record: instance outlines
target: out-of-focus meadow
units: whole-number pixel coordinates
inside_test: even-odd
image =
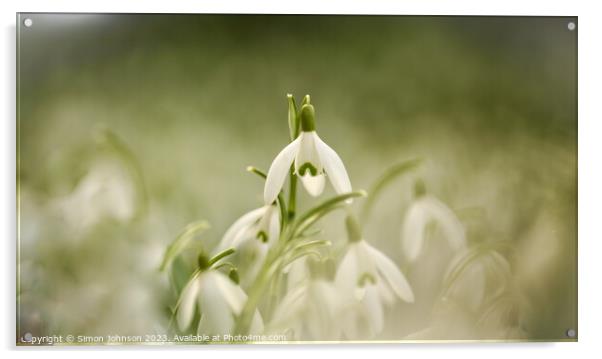
[[[415,304],[399,303],[389,310],[384,331],[375,339],[523,339],[556,340],[565,338],[566,330],[577,326],[577,171],[577,49],[576,31],[566,29],[571,18],[337,16],[106,15],[29,15],[35,25],[19,30],[18,138],[19,174],[19,249],[18,334],[136,335],[167,332],[174,297],[167,276],[158,270],[165,248],[188,223],[205,218],[212,227],[193,243],[210,251],[236,217],[262,204],[263,182],[244,170],[250,164],[266,171],[274,157],[288,142],[286,93],[312,96],[319,134],[344,160],[354,189],[368,189],[377,177],[397,162],[419,157],[425,160],[417,170],[395,181],[378,200],[363,233],[367,239],[394,260],[407,276],[416,296]],[[465,227],[467,243],[495,245],[509,264],[517,306],[476,326],[464,323],[465,315],[449,314],[437,304],[444,276],[453,254],[443,241],[431,240],[415,263],[409,263],[401,250],[400,231],[416,179],[423,179],[428,192],[451,207]],[[341,214],[324,219],[322,237],[345,241]],[[316,201],[301,190],[299,202],[303,208]],[[487,283],[488,290],[499,285],[494,280]],[[501,327],[487,328],[498,319]]]

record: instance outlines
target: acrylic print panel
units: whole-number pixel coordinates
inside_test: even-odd
[[[268,343],[457,341],[574,341],[577,337],[576,169],[577,163],[577,18],[568,17],[481,17],[58,14],[23,13],[18,15],[18,239],[17,344],[22,345]]]

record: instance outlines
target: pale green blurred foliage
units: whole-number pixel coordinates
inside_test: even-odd
[[[388,311],[385,329],[376,339],[563,339],[566,329],[576,328],[577,285],[576,280],[576,34],[566,31],[567,18],[294,17],[170,16],[33,15],[35,27],[21,33],[19,61],[20,254],[19,333],[96,335],[164,333],[168,330],[172,307],[183,284],[172,284],[158,269],[166,247],[188,223],[205,218],[213,226],[192,242],[187,252],[173,264],[187,274],[194,265],[198,249],[212,250],[230,224],[245,212],[262,204],[262,182],[244,171],[249,164],[266,170],[275,154],[288,142],[285,93],[310,93],[318,111],[317,126],[321,136],[344,158],[354,189],[367,188],[390,166],[411,158],[424,158],[420,167],[385,188],[363,230],[367,239],[396,262],[407,275],[417,297],[414,304],[399,302]],[[446,288],[446,274],[462,254],[453,253],[436,228],[431,228],[420,257],[412,264],[402,254],[399,228],[413,199],[412,190],[415,179],[424,179],[428,190],[454,211],[465,228],[469,251],[483,251],[483,256],[467,265],[462,278]],[[341,213],[323,220],[318,238],[332,240],[335,251],[341,251],[346,240]],[[300,190],[302,209],[315,202]],[[119,144],[104,142],[108,132]]]

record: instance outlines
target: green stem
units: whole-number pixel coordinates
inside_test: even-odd
[[[264,292],[273,276],[278,272],[275,270],[278,266],[274,265],[280,251],[281,240],[269,253],[267,258],[258,275],[248,296],[248,298],[234,328],[234,333],[239,334],[248,334],[252,320],[259,302],[264,296]]]
[[[296,199],[297,177],[294,173],[294,165],[292,165],[290,171],[290,185],[289,190],[288,213],[288,222],[292,222],[295,216],[296,204]]]

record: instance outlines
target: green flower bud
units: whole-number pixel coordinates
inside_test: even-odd
[[[296,104],[294,98],[291,94],[287,94],[288,104],[288,121],[289,125],[290,137],[291,141],[295,139],[298,135],[299,131],[299,125]]]
[[[307,132],[315,131],[315,112],[314,107],[310,104],[305,104],[301,109],[300,118],[301,116],[301,127],[302,131]]]
[[[307,104],[310,104],[310,95],[308,94],[306,95],[305,95],[302,101],[301,106],[303,106]]]
[[[199,269],[202,271],[203,271],[209,268],[211,264],[209,259],[204,253],[200,253],[197,260]]]
[[[351,215],[349,215],[346,219],[346,225],[348,236],[349,241],[352,243],[362,240],[362,233],[360,225],[355,217]]]

